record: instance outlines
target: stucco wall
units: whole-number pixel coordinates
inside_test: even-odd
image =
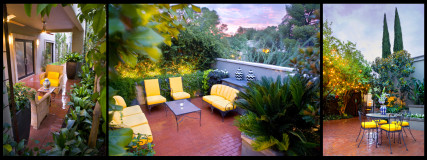
[[[414,58],[414,62],[413,65],[415,68],[415,72],[412,74],[410,76],[422,81],[424,78],[424,55],[421,56],[413,57]]]
[[[257,80],[259,80],[262,76],[271,77],[274,79],[279,75],[283,78],[287,76],[288,76],[288,74],[294,75],[290,72],[292,72],[293,68],[288,67],[284,67],[259,63],[250,62],[235,60],[219,58],[216,58],[217,61],[214,67],[219,69],[222,70],[226,69],[229,73],[229,76],[233,78],[235,77],[235,73],[239,67],[241,68],[244,75],[243,75],[245,80],[249,70],[252,70],[254,75],[255,75]]]

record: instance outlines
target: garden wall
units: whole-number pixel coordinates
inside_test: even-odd
[[[271,77],[274,79],[279,75],[283,78],[289,75],[293,75],[293,73],[291,73],[293,69],[293,68],[266,64],[249,62],[227,59],[220,58],[216,58],[217,61],[214,67],[215,68],[222,70],[226,69],[229,73],[230,78],[235,78],[235,73],[239,67],[241,68],[243,73],[244,79],[246,79],[246,75],[247,75],[249,70],[252,70],[254,75],[255,75],[257,80],[261,80],[260,79],[262,76]]]
[[[414,60],[413,66],[415,67],[415,72],[410,75],[410,77],[413,77],[421,81],[423,81],[424,77],[424,55],[420,55],[422,56],[412,57]]]

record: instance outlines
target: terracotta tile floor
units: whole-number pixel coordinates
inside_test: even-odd
[[[404,137],[408,150],[407,152],[403,143],[399,144],[396,138],[396,142],[395,144],[391,138],[391,144],[392,154],[390,154],[390,148],[389,144],[388,139],[385,135],[386,132],[383,131],[382,138],[382,145],[378,145],[376,149],[375,140],[371,138],[368,141],[367,136],[368,134],[365,130],[365,135],[358,149],[357,146],[359,144],[362,133],[361,134],[358,141],[356,143],[356,139],[359,133],[360,125],[358,117],[354,118],[347,119],[341,120],[331,120],[323,122],[323,155],[326,156],[424,156],[424,131],[416,130],[411,130],[416,140],[415,142],[409,133],[407,138],[404,133]],[[396,136],[397,139],[397,133]]]
[[[49,108],[49,112],[46,118],[42,121],[41,126],[37,130],[31,127],[30,131],[29,140],[27,146],[30,148],[37,147],[44,149],[51,149],[49,148],[45,148],[44,145],[49,142],[53,142],[52,132],[56,132],[60,130],[66,114],[68,113],[69,106],[65,104],[69,102],[69,96],[68,94],[71,88],[74,83],[79,83],[80,80],[74,79],[76,80],[68,80],[65,74],[64,79],[65,82],[62,90],[56,95],[54,100]],[[39,75],[32,75],[21,80],[18,82],[24,82],[26,86],[33,88],[37,90],[41,87],[40,82]],[[36,143],[35,140],[39,140],[39,143]]]
[[[148,120],[153,136],[154,149],[156,153],[155,156],[241,156],[241,133],[236,126],[233,125],[235,116],[239,116],[238,112],[229,112],[225,117],[223,123],[220,113],[216,110],[212,113],[206,102],[202,102],[202,97],[197,98],[191,99],[191,102],[202,110],[202,114],[201,127],[199,124],[199,119],[185,118],[179,125],[179,131],[177,131],[175,117],[172,112],[168,109],[167,117],[164,108],[167,105],[161,105],[153,107],[150,115],[146,106],[142,105],[141,107]],[[187,116],[195,117],[199,117],[199,113],[191,113]]]

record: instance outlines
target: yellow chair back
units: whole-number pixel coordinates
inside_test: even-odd
[[[144,80],[145,89],[146,95],[146,97],[153,96],[161,95],[160,94],[160,90],[159,86],[158,79],[150,79],[148,80]]]
[[[123,107],[124,108],[128,107],[127,106],[125,100],[120,96],[113,96],[113,97],[115,100],[115,105],[119,105]]]
[[[183,92],[182,78],[180,77],[171,77],[170,79],[169,77],[171,91],[172,93]]]

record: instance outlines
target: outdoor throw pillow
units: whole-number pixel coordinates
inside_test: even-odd
[[[48,77],[46,78],[51,79],[59,79],[59,73],[57,72],[48,72]]]

